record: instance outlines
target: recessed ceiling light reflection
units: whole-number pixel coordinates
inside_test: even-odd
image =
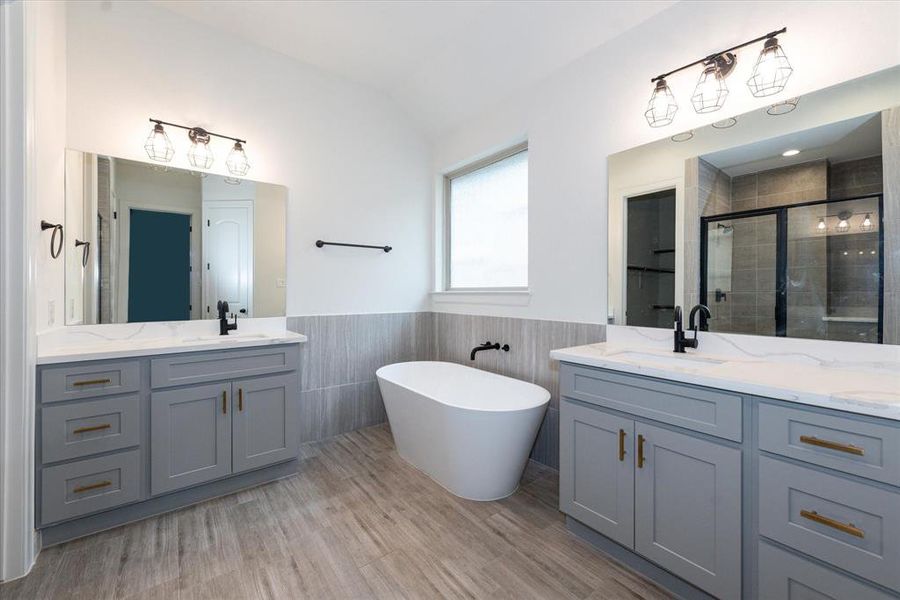
[[[791,149],[784,151],[782,154],[783,157],[790,157],[798,155],[801,151],[798,149]]]

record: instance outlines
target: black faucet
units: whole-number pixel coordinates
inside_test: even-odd
[[[220,335],[228,335],[228,331],[237,330],[237,315],[233,315],[234,323],[229,324],[227,314],[229,310],[228,302],[218,301],[217,304],[218,317],[219,321]]]
[[[685,353],[685,348],[692,348],[696,349],[698,346],[698,332],[701,328],[706,331],[705,319],[711,318],[711,314],[709,308],[701,303],[692,308],[689,317],[689,329],[693,331],[693,338],[686,338],[683,326],[683,321],[682,310],[680,306],[676,306],[674,310],[675,325],[674,338],[674,353]],[[702,327],[697,324],[695,317],[698,312],[702,312],[701,321]]]
[[[508,344],[501,345],[498,343],[492,343],[488,341],[473,348],[470,354],[470,360],[474,361],[476,353],[486,350],[502,350],[507,352],[511,349]]]

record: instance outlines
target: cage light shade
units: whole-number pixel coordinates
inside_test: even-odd
[[[189,163],[195,168],[208,169],[212,166],[214,160],[214,156],[209,146],[210,136],[206,131],[200,128],[194,128],[189,131],[188,136],[192,143],[187,154]]]
[[[765,97],[779,93],[784,89],[793,71],[787,57],[777,40],[773,37],[767,40],[754,66],[752,74],[747,83],[754,97]]]
[[[226,161],[226,165],[230,174],[237,176],[245,176],[249,170],[250,166],[245,152],[241,143],[236,141]]]
[[[866,213],[862,222],[859,227],[860,230],[865,232],[872,231],[874,228],[870,213]]]
[[[706,65],[698,81],[691,99],[696,112],[701,114],[714,112],[722,108],[729,93],[726,82],[722,75],[717,61],[713,60]]]
[[[171,142],[162,125],[157,122],[145,142],[144,147],[147,154],[150,159],[161,162],[171,162],[175,152],[174,147]]]
[[[678,109],[675,99],[665,79],[661,79],[656,82],[656,86],[651,96],[647,110],[643,113],[650,127],[661,127],[671,124]]]

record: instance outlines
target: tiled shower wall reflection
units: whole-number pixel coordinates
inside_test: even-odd
[[[600,324],[592,324],[423,312],[410,313],[337,315],[288,317],[288,328],[307,335],[309,340],[301,349],[301,441],[324,439],[348,431],[384,422],[386,417],[374,373],[381,366],[397,362],[416,360],[439,360],[465,364],[538,384],[551,391],[551,401],[532,454],[534,460],[558,469],[558,411],[559,403],[558,364],[549,359],[551,349],[604,341],[606,328]],[[469,358],[471,348],[487,340],[510,344],[510,352],[481,352],[473,363]]]

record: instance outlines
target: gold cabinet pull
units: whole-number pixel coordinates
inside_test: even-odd
[[[800,442],[810,445],[816,446],[843,452],[860,456],[864,456],[864,449],[860,447],[850,444],[846,444],[818,438],[814,436],[800,435]]]
[[[80,434],[90,432],[103,430],[108,429],[112,427],[112,425],[108,423],[99,425],[82,427],[74,429],[73,432],[75,434]]]
[[[645,439],[643,435],[639,434],[638,437],[638,445],[637,464],[638,468],[643,468],[645,460],[644,453],[644,443]]]
[[[619,429],[618,438],[618,457],[619,461],[624,461],[626,452],[625,449],[625,440],[626,434],[624,429]]]
[[[73,490],[74,493],[81,493],[92,490],[107,487],[112,485],[112,481],[108,480],[103,481],[99,482],[82,486],[76,487]]]
[[[223,414],[227,414],[227,392],[223,390],[222,395],[222,412]]]
[[[238,405],[239,411],[243,411],[243,392],[242,388],[239,388],[238,393]]]
[[[92,385],[106,384],[111,383],[111,378],[102,378],[104,379],[99,379],[80,381],[73,382],[72,385],[76,387]]]
[[[850,523],[848,524],[819,514],[815,511],[801,510],[800,513],[801,517],[830,527],[859,538],[865,538],[864,531]]]

